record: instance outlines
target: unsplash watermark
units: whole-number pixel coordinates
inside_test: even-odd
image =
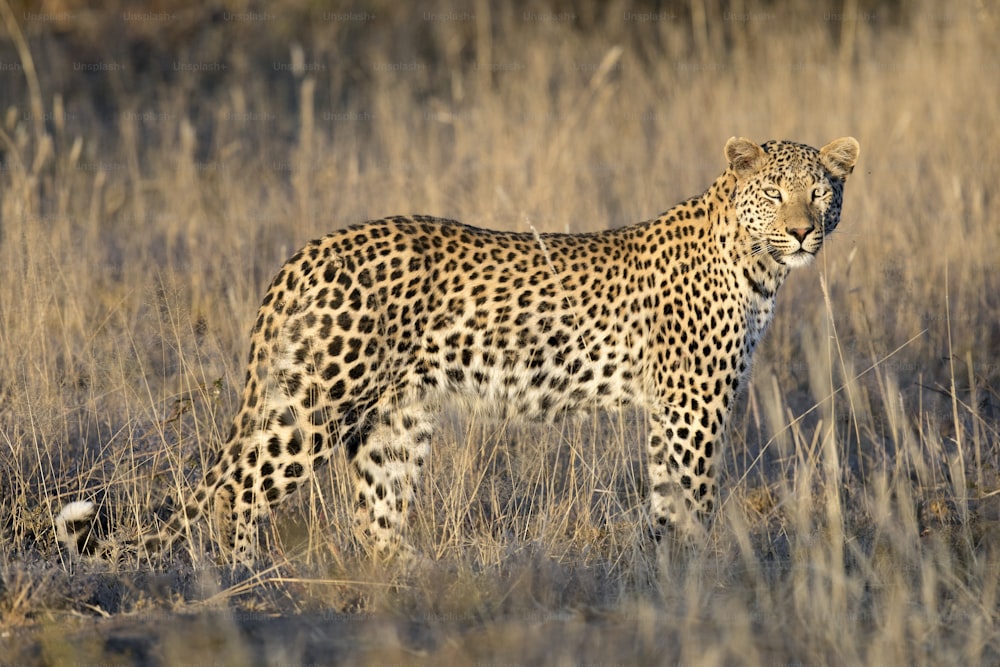
[[[23,109],[19,117],[24,121],[29,122],[38,119],[47,122],[55,122],[60,119],[63,122],[81,120],[81,113],[63,111],[60,115],[54,112],[46,111],[40,114],[35,114]]]
[[[742,23],[774,21],[776,17],[774,13],[763,11],[755,11],[733,12],[726,10],[723,15],[723,20],[729,22],[744,22]]]
[[[465,12],[454,12],[450,11],[440,12],[435,12],[425,11],[422,16],[424,21],[433,22],[465,22],[474,21],[476,17],[475,13]]]
[[[643,12],[623,11],[623,22],[659,22],[672,21],[677,19],[677,15],[667,11],[651,12]]]
[[[229,170],[229,167],[224,163],[216,161],[197,161],[192,163],[192,166],[196,172],[203,173],[214,172],[221,173]]]
[[[835,12],[828,12],[823,15],[823,20],[833,22],[874,22],[878,17],[876,12],[857,11],[855,12],[845,12],[841,13]]]
[[[324,72],[328,69],[326,64],[321,62],[315,63],[297,63],[275,62],[271,64],[274,71],[288,71],[297,74],[301,74],[309,72]]]
[[[227,71],[229,66],[225,63],[211,62],[183,62],[173,61],[173,71],[200,72],[208,72]]]
[[[223,115],[224,120],[232,122],[274,122],[277,118],[276,114],[268,112],[229,112]]]
[[[353,11],[335,12],[328,11],[322,14],[321,19],[328,22],[366,22],[373,21],[377,18],[374,13],[363,11],[357,12]]]
[[[373,63],[371,68],[375,71],[384,72],[409,72],[422,71],[427,69],[427,64],[415,62],[413,63]]]
[[[253,11],[241,12],[232,12],[227,10],[223,12],[221,17],[223,21],[232,22],[257,22],[272,21],[276,19],[276,16],[267,12],[257,12]]]
[[[477,63],[472,66],[475,71],[502,72],[513,72],[525,70],[526,65],[519,63]]]
[[[70,12],[40,12],[24,11],[21,16],[25,22],[33,21],[38,22],[70,22],[74,21],[78,18],[77,14]]]
[[[116,162],[112,162],[99,161],[95,162],[82,162],[76,165],[77,170],[85,172],[123,172],[127,170],[127,164]]]
[[[320,118],[324,121],[329,122],[369,122],[375,119],[375,115],[367,111],[355,112],[348,112],[350,111],[338,112],[325,111],[320,114]]]
[[[176,14],[169,12],[135,11],[130,10],[122,12],[122,20],[126,22],[159,22],[172,21],[176,19]]]
[[[72,66],[74,71],[95,72],[105,72],[124,71],[126,68],[124,64],[113,62],[94,62],[90,63],[78,62],[74,62]]]
[[[120,114],[121,120],[128,121],[153,122],[160,122],[176,120],[177,116],[176,114],[165,112],[145,111],[141,112],[131,111],[125,111]]]
[[[726,70],[726,65],[721,63],[685,63],[675,63],[675,69],[679,72],[686,73],[722,72]]]
[[[577,17],[573,12],[542,12],[524,11],[522,14],[522,20],[526,22],[568,22],[575,21]]]
[[[601,63],[574,63],[574,69],[578,71],[591,74],[596,73],[601,67]],[[623,70],[622,62],[618,60],[606,71],[617,71],[619,72]]]

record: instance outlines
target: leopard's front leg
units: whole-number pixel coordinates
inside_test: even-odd
[[[650,412],[650,429],[647,446],[652,528],[657,541],[664,534],[670,532],[697,539],[705,534],[705,526],[717,507],[717,487],[713,462],[721,438],[722,424],[705,416],[670,408]]]

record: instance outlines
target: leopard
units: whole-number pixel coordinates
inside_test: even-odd
[[[655,539],[703,533],[719,506],[716,465],[739,391],[745,391],[753,355],[773,317],[777,292],[792,269],[809,265],[840,221],[845,183],[859,157],[860,145],[852,136],[837,139],[819,149],[791,141],[755,141],[733,137],[724,144],[725,170],[707,190],[644,222],[587,233],[493,231],[426,215],[388,217],[343,228],[311,242],[290,257],[272,280],[253,323],[242,400],[225,440],[196,490],[156,529],[132,540],[136,549],[159,553],[188,534],[194,520],[215,517],[218,548],[236,563],[251,565],[259,559],[260,526],[275,506],[303,487],[340,447],[347,460],[357,519],[356,531],[374,553],[392,555],[408,548],[407,527],[442,406],[455,401],[498,417],[548,423],[567,415],[632,407],[648,414],[644,457],[648,502],[643,521]],[[56,521],[57,540],[76,553],[106,554],[108,543],[92,536],[98,511],[92,499],[65,504]]]

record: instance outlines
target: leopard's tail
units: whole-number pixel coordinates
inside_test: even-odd
[[[56,541],[66,550],[75,556],[95,557],[104,560],[114,560],[128,553],[153,555],[164,551],[186,534],[183,528],[186,522],[202,513],[203,508],[199,506],[177,509],[160,529],[122,542],[108,539],[106,520],[95,503],[88,500],[79,500],[65,504],[55,518]]]
[[[107,551],[108,546],[105,541],[98,538],[96,527],[98,520],[97,506],[92,501],[73,501],[64,506],[55,518],[56,540],[72,554],[103,556]]]

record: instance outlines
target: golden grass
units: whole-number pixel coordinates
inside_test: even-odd
[[[72,12],[69,23],[10,12],[26,36],[0,52],[20,69],[3,72],[0,192],[0,520],[0,653],[26,660],[150,656],[236,658],[231,646],[269,628],[277,642],[254,653],[255,661],[653,663],[990,664],[998,661],[1000,342],[999,236],[992,191],[1000,180],[995,94],[998,16],[986,6],[921,4],[898,16],[892,6],[849,4],[845,16],[804,2],[788,10],[726,12],[698,3],[643,20],[627,2],[597,12],[470,8],[468,21],[435,4],[403,11],[375,2],[366,21],[276,6],[269,21],[225,20],[216,25],[179,11],[163,26]],[[211,565],[200,539],[161,564],[70,564],[53,546],[52,516],[67,499],[106,495],[112,529],[124,536],[153,520],[150,509],[189,490],[235,412],[250,324],[266,284],[285,258],[306,241],[364,218],[427,212],[493,228],[588,231],[646,219],[706,187],[723,168],[722,147],[730,135],[795,139],[815,146],[849,133],[862,143],[862,158],[847,188],[843,222],[815,264],[789,279],[724,455],[723,506],[703,552],[665,554],[642,546],[642,419],[630,412],[542,427],[486,423],[451,412],[443,418],[413,528],[414,542],[432,561],[404,576],[354,553],[342,461],[323,469],[315,486],[278,512],[273,568],[245,581]],[[143,640],[103,646],[86,620],[66,626],[68,615],[130,612]],[[145,615],[179,611],[215,619],[200,636],[181,616],[161,623]],[[153,53],[146,67],[119,46],[124,39]],[[80,73],[73,64],[125,64],[124,70]],[[226,62],[226,72],[190,72],[183,64]],[[287,72],[297,48],[311,71]]]

